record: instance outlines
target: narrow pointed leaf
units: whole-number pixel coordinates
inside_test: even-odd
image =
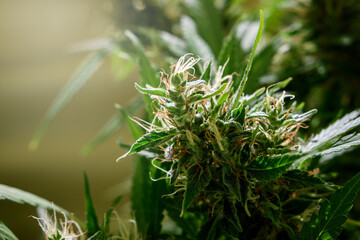
[[[157,132],[153,131],[147,133],[140,138],[132,145],[130,150],[125,154],[116,160],[118,161],[127,156],[141,151],[151,147],[156,147],[169,140],[178,134],[177,132],[173,131],[169,131]]]
[[[185,39],[187,46],[188,51],[202,58],[209,60],[214,59],[214,56],[210,48],[207,44],[201,37],[198,33],[196,27],[195,23],[191,18],[187,16],[183,16],[180,21],[180,25],[183,37]]]
[[[251,68],[253,60],[255,55],[256,49],[261,39],[264,26],[264,18],[263,13],[264,12],[260,11],[260,23],[258,31],[253,47],[251,54],[244,73],[242,77],[241,81],[237,90],[234,102],[234,106],[236,107],[241,96],[244,90]]]
[[[161,88],[156,88],[149,86],[151,85],[146,85],[146,88],[141,87],[141,86],[136,83],[135,84],[135,88],[140,92],[144,94],[149,94],[151,96],[156,96],[161,97],[168,98],[168,94],[167,91]]]
[[[88,180],[88,178],[85,172],[83,172],[84,177],[85,195],[85,199],[86,219],[86,225],[88,232],[88,236],[91,236],[97,233],[100,229],[99,224],[98,226],[98,221],[95,208],[92,200],[90,192],[90,188]]]
[[[219,55],[221,44],[222,46],[223,34],[224,30],[223,28],[222,21],[219,10],[214,6],[214,1],[204,0],[187,0],[183,2],[187,8],[189,15],[193,18],[195,23],[196,23],[196,27],[200,35],[211,49],[215,56]]]
[[[69,81],[60,92],[48,110],[35,133],[29,145],[30,150],[34,150],[37,148],[42,137],[51,122],[56,116],[66,105],[79,90],[87,81],[101,65],[104,59],[112,50],[114,46],[112,46],[105,49],[103,49],[91,54],[78,69],[75,74],[71,77]]]
[[[0,222],[0,239],[7,240],[18,240],[18,239],[8,227],[1,221]]]
[[[83,155],[88,155],[102,143],[104,142],[116,133],[123,125],[126,121],[123,114],[119,113],[118,113],[114,115],[113,115],[109,121],[102,127],[96,135],[87,145],[82,148],[81,153]],[[133,114],[142,107],[143,107],[143,100],[140,96],[140,98],[138,98],[131,104],[126,109],[129,114]]]
[[[25,203],[35,207],[42,207],[42,208],[54,210],[58,212],[64,212],[67,216],[72,217],[71,213],[47,200],[36,195],[16,188],[5,185],[0,184],[0,200],[8,200],[21,204]]]

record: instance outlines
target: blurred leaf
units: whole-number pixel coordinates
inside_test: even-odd
[[[124,122],[124,117],[122,113],[117,113],[102,127],[92,141],[90,141],[87,145],[82,148],[81,153],[83,155],[88,155],[97,147],[102,143],[113,135],[119,129],[120,129],[126,120]],[[134,102],[129,105],[126,109],[129,114],[133,114],[134,113],[141,107],[143,107],[143,99],[141,98],[137,98]]]
[[[18,239],[6,225],[1,221],[0,222],[0,239],[7,240],[18,240]]]
[[[51,122],[55,117],[66,105],[71,99],[79,90],[101,65],[105,57],[111,52],[114,47],[112,44],[110,47],[97,51],[89,55],[89,56],[82,64],[64,87],[60,92],[48,110],[39,126],[29,144],[29,149],[34,150],[38,147],[40,141],[43,135]]]
[[[306,171],[302,171],[297,169],[296,170],[292,170],[285,173],[281,176],[286,180],[286,185],[289,189],[290,190],[299,190],[299,189],[312,187],[319,184],[324,184],[324,181],[319,178],[315,177],[311,175]]]
[[[148,84],[153,87],[155,87],[159,85],[160,81],[157,73],[154,69],[146,55],[145,49],[138,38],[137,39],[136,35],[131,32],[127,30],[125,34],[129,39],[135,48],[137,53],[138,60],[138,64],[140,67],[141,84],[140,85],[144,86]],[[153,111],[151,106],[152,102],[151,98],[147,95],[143,95],[144,101],[145,99],[147,114],[148,114],[150,119],[154,118],[153,117]]]
[[[85,193],[86,213],[86,219],[87,235],[90,236],[91,236],[97,233],[100,229],[99,225],[98,224],[98,220],[96,214],[95,208],[93,204],[90,192],[90,188],[88,180],[88,178],[85,172],[83,172],[84,177]]]
[[[162,202],[161,196],[166,192],[166,185],[164,181],[152,182],[148,174],[151,172],[154,178],[159,178],[161,173],[158,169],[151,171],[149,159],[142,156],[137,156],[135,160],[135,171],[133,179],[132,194],[131,200],[139,232],[141,233],[144,239],[150,238],[157,239],[161,229],[161,224],[163,217],[163,210],[165,206]],[[119,110],[123,117],[127,122],[131,133],[134,139],[140,139],[145,132],[140,127],[129,118],[127,111],[118,106]]]
[[[148,84],[151,86],[155,87],[159,85],[159,79],[156,72],[152,66],[146,54],[144,46],[142,45],[140,41],[135,34],[128,30],[124,32],[126,33],[125,34],[131,42],[135,48],[138,58],[138,64],[140,67],[140,73],[142,81],[141,80],[141,85],[145,85]]]
[[[215,58],[210,48],[207,44],[201,37],[198,33],[197,31],[195,22],[189,17],[187,16],[182,16],[180,20],[180,25],[182,34],[187,46],[187,49],[189,52],[199,56],[200,57],[207,60],[211,60]]]
[[[182,3],[186,6],[190,16],[195,20],[197,30],[202,38],[204,39],[207,44],[211,49],[215,56],[218,56],[220,49],[222,45],[224,31],[222,23],[222,19],[221,19],[219,10],[214,6],[214,1],[210,0],[187,0]],[[200,55],[202,57],[206,57],[201,55]]]
[[[45,199],[28,192],[12,187],[0,184],[0,200],[8,200],[21,204],[25,203],[31,205],[35,207],[41,207],[47,209],[52,209],[58,212],[64,212],[67,216],[72,217],[72,214],[67,211],[64,209]]]
[[[336,191],[330,199],[330,201],[326,200],[321,203],[320,209],[318,213],[313,213],[309,223],[305,223],[301,231],[301,239],[305,240],[310,239],[323,240],[328,239],[332,239],[337,238],[341,231],[341,225],[345,222],[347,218],[345,215],[349,212],[352,207],[353,203],[360,188],[360,173],[359,173],[348,181],[344,186],[344,187]]]

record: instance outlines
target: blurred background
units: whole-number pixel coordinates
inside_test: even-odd
[[[186,40],[186,32],[180,22],[181,15],[188,15],[204,30],[206,20],[198,17],[208,9],[190,8],[196,0],[61,0],[34,0],[24,1],[0,0],[0,183],[26,190],[50,200],[84,219],[84,196],[82,170],[87,171],[95,204],[99,218],[118,194],[128,196],[131,184],[132,166],[131,159],[126,159],[120,163],[115,163],[116,158],[125,152],[116,145],[120,135],[123,142],[129,144],[133,141],[126,127],[121,129],[87,156],[80,155],[80,150],[89,142],[116,111],[114,104],[125,106],[137,94],[133,83],[139,79],[136,64],[127,65],[115,50],[104,59],[100,67],[48,127],[37,150],[29,151],[28,146],[30,141],[52,102],[88,54],[104,47],[113,39],[121,39],[123,30],[130,28],[138,35],[159,69],[168,67],[167,58],[170,52],[164,49],[153,34],[154,29],[166,31]],[[306,104],[305,110],[316,108],[320,111],[310,125],[309,131],[314,132],[341,116],[360,106],[360,69],[358,65],[360,54],[360,2],[356,0],[299,0],[214,0],[224,27],[224,37],[235,26],[246,26],[248,36],[257,26],[259,8],[264,10],[266,26],[259,56],[254,62],[252,78],[247,88],[248,93],[255,89],[289,77],[294,77],[288,89],[296,95],[298,101]],[[32,207],[0,200],[0,218],[21,239],[40,239],[41,233],[35,220],[28,216],[37,214]],[[359,150],[333,160],[323,172],[341,172],[332,180],[341,184],[360,170]],[[125,198],[120,206],[120,213],[129,213],[129,207]],[[358,203],[352,213],[355,219],[359,217],[360,207]],[[198,31],[200,36],[207,40],[206,31]],[[242,51],[247,56],[249,49]],[[170,59],[176,59],[176,53]]]
[[[82,173],[84,169],[88,174],[95,202],[100,213],[104,212],[117,194],[109,190],[117,183],[126,182],[132,173],[130,161],[116,164],[114,160],[124,152],[116,146],[116,139],[120,134],[125,139],[129,138],[125,129],[112,139],[100,146],[89,157],[82,157],[79,153],[82,148],[115,112],[114,103],[125,104],[135,93],[132,78],[119,83],[114,75],[110,59],[106,59],[101,67],[49,127],[41,143],[36,151],[29,151],[28,145],[43,116],[56,96],[88,53],[76,49],[84,41],[94,40],[98,42],[114,33],[116,22],[112,15],[111,1],[81,0],[48,1],[44,0],[18,1],[0,0],[0,7],[0,134],[0,183],[26,190],[50,200],[76,214],[77,217],[84,219],[84,195]],[[28,216],[36,215],[35,208],[0,200],[0,217],[16,234],[21,239],[35,239],[42,233],[36,221]]]

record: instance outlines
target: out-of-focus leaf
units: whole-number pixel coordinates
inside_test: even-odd
[[[35,207],[41,207],[46,209],[50,209],[54,210],[58,212],[64,212],[67,216],[72,217],[71,213],[47,200],[36,195],[19,189],[1,184],[0,185],[0,200],[8,200],[21,204],[25,203],[31,205]]]
[[[125,34],[131,42],[135,48],[136,49],[138,64],[140,68],[141,84],[139,85],[144,86],[147,84],[153,87],[155,87],[159,85],[160,81],[160,79],[157,73],[151,64],[147,56],[146,55],[145,49],[136,35],[131,32],[127,30]],[[146,104],[146,109],[150,119],[152,119],[153,115],[153,111],[151,106],[152,102],[151,98],[147,95],[143,95],[144,100]]]
[[[188,51],[198,56],[207,60],[211,60],[215,58],[210,48],[207,44],[201,37],[198,33],[197,31],[195,22],[189,17],[187,16],[182,16],[180,21],[180,25],[183,37],[185,39]]]
[[[98,221],[94,205],[93,204],[90,192],[90,188],[88,180],[88,178],[85,172],[83,173],[84,177],[85,197],[86,220],[87,234],[89,236],[91,236],[97,233],[100,229],[99,224],[98,226]]]
[[[0,239],[7,240],[18,240],[18,239],[6,225],[1,221],[0,222]]]
[[[87,81],[101,65],[105,57],[111,52],[114,47],[112,44],[111,46],[93,53],[84,61],[75,73],[64,87],[60,92],[48,110],[35,133],[29,145],[29,149],[34,150],[38,147],[40,141],[43,135],[51,122],[56,116],[66,105],[71,99]]]
[[[119,113],[117,113],[102,127],[93,139],[93,140],[88,143],[81,151],[82,156],[83,155],[88,155],[97,147],[102,143],[112,136],[126,121],[124,118],[123,114]],[[134,102],[129,105],[126,109],[129,114],[133,114],[135,112],[141,107],[143,107],[143,99],[141,98],[137,98]]]
[[[200,35],[211,49],[215,56],[219,54],[222,44],[224,31],[222,23],[222,19],[221,19],[219,10],[214,6],[214,1],[208,0],[185,0],[184,3],[188,10],[189,14],[195,21],[197,29]]]
[[[298,190],[303,188],[307,188],[315,186],[315,185],[324,184],[324,181],[319,178],[315,177],[311,175],[310,176],[308,172],[295,169],[297,170],[292,170],[285,173],[281,176],[287,181],[285,181],[285,185],[287,186],[289,190],[294,190],[292,191]]]
[[[130,31],[126,30],[128,31],[125,31],[125,34],[131,42],[135,48],[138,56],[138,63],[140,67],[141,83],[143,86],[147,84],[154,87],[158,86],[160,82],[156,72],[150,62],[146,54],[144,46],[142,45],[140,41],[135,34]]]

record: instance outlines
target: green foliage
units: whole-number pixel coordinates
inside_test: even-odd
[[[111,52],[115,45],[111,44],[112,45],[103,49],[89,55],[89,56],[82,64],[64,87],[52,104],[50,108],[49,108],[40,125],[33,137],[29,145],[30,150],[35,150],[38,146],[41,139],[47,128],[51,122],[56,116],[66,105],[79,90],[87,81],[101,65],[105,57]]]
[[[323,239],[321,240],[329,239],[333,239],[337,237],[342,230],[340,226],[347,220],[346,215],[351,209],[357,193],[360,189],[360,173],[359,173],[351,179],[340,189],[335,192],[329,201],[325,199],[321,205],[318,213],[313,213],[310,222],[305,224],[302,229],[301,234],[301,239]]]
[[[0,221],[0,238],[4,240],[18,240],[18,238],[12,233],[10,229],[8,229],[4,223]]]
[[[141,81],[134,86],[143,96],[147,115],[145,120],[130,117],[142,102],[138,101],[127,108],[118,107],[120,114],[112,119],[84,151],[88,153],[117,130],[126,121],[135,140],[128,152],[117,160],[137,153],[131,199],[140,238],[149,239],[203,239],[328,239],[338,237],[359,187],[359,174],[335,192],[336,185],[326,182],[320,168],[326,163],[326,159],[352,149],[360,144],[360,135],[354,131],[360,124],[359,110],[353,111],[309,139],[302,139],[298,133],[318,110],[302,111],[303,105],[286,101],[295,97],[283,90],[289,83],[291,79],[255,91],[259,79],[269,73],[278,47],[278,41],[265,45],[256,53],[264,29],[264,17],[261,10],[258,31],[253,46],[244,47],[258,23],[245,21],[238,23],[226,19],[223,10],[233,10],[239,1],[225,1],[224,6],[216,5],[211,0],[187,1],[182,2],[186,15],[181,15],[179,24],[181,37],[168,32],[141,28],[136,30],[142,34],[148,36],[166,51],[160,53],[152,52],[152,58],[160,56],[160,61],[169,64],[171,59],[180,57],[179,61],[171,67],[171,73],[159,75],[157,66],[148,58],[147,49],[133,32],[125,31],[125,43],[131,45],[127,51],[131,63],[136,62],[140,67]],[[30,147],[35,148],[48,124],[96,69],[111,49],[103,49],[96,54],[65,88],[50,109],[34,138]],[[87,179],[85,175],[86,205],[88,235],[96,239],[108,239],[113,236],[109,233],[110,217],[113,207],[105,214],[103,225],[99,227],[91,199]],[[176,226],[172,229],[165,230],[163,221],[168,221],[166,214]],[[317,67],[320,73],[323,67],[320,63]],[[326,63],[326,54],[320,58]],[[188,52],[201,58],[193,58]],[[310,0],[315,7],[321,6]],[[329,201],[325,198],[333,194]],[[332,8],[327,5],[326,11]],[[249,96],[244,94],[253,91]]]
[[[16,203],[23,204],[25,203],[35,207],[41,207],[47,209],[52,209],[58,212],[64,212],[67,216],[71,217],[71,213],[49,201],[36,195],[19,189],[1,184],[0,185],[0,200],[9,200]]]
[[[84,171],[84,175],[85,195],[85,199],[86,219],[86,227],[88,231],[88,236],[91,236],[98,232],[100,229],[98,225],[98,221],[95,208],[93,204],[90,192],[90,188],[88,180],[88,178],[85,172]]]
[[[308,144],[296,134],[302,128],[306,128],[305,123],[318,111],[312,110],[304,113],[298,112],[296,102],[286,104],[286,99],[295,97],[280,90],[286,86],[290,79],[257,91],[251,95],[244,95],[243,91],[250,68],[254,52],[252,52],[247,68],[239,85],[235,85],[231,75],[224,76],[222,67],[213,75],[207,72],[208,66],[196,66],[201,61],[185,54],[173,67],[170,75],[163,74],[162,83],[158,88],[136,86],[138,90],[156,100],[156,111],[152,124],[146,123],[147,132],[136,141],[125,156],[145,150],[152,152],[165,164],[156,167],[163,170],[174,192],[168,197],[182,204],[181,216],[185,218],[187,214],[193,214],[199,220],[198,236],[206,236],[206,239],[218,239],[224,237],[236,238],[249,237],[253,239],[275,239],[282,234],[294,240],[297,230],[305,223],[293,217],[314,214],[323,195],[316,193],[324,190],[326,194],[331,194],[333,190],[328,184],[318,177],[317,170],[308,173],[308,160],[359,145],[358,134],[349,132],[359,125],[356,111],[334,124],[336,130],[331,126],[311,139]],[[262,19],[254,48],[255,49],[261,37]],[[250,230],[254,223],[260,230],[254,233]],[[345,202],[339,201],[339,208],[346,207]],[[182,225],[180,219],[171,214],[175,221]],[[204,69],[202,73],[196,75],[196,69]],[[214,77],[213,81],[206,80],[204,76]],[[149,159],[145,166],[155,161]],[[175,208],[164,207],[170,212]],[[231,98],[231,92],[239,94]],[[267,237],[268,231],[273,232]],[[209,221],[202,220],[210,217]]]

